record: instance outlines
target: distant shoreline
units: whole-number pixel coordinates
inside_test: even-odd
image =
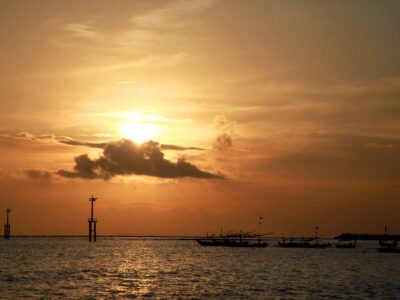
[[[175,240],[194,240],[202,237],[198,236],[156,236],[148,235],[144,236],[140,235],[141,236],[135,235],[97,235],[97,238],[120,238],[141,239],[153,239],[168,240],[166,239]],[[88,238],[88,236],[86,235],[15,235],[10,237],[14,238]]]
[[[139,240],[161,240],[165,241],[170,240],[190,240],[203,239],[207,237],[203,236],[173,236],[151,235],[97,235],[97,239],[111,239],[116,238],[120,239]],[[89,237],[86,235],[15,235],[10,238],[83,238],[87,239]],[[281,240],[283,237],[269,237],[267,238],[260,238],[263,240]],[[335,238],[329,237],[321,237],[320,239],[331,240]],[[296,238],[301,238],[299,237],[293,237]]]
[[[400,240],[400,234],[371,234],[365,233],[361,234],[347,233],[343,233],[340,235],[335,237],[335,239],[344,240]]]
[[[400,240],[400,234],[363,234],[347,233],[343,233],[335,237],[321,237],[318,239],[327,240],[341,240],[345,241],[356,240]],[[204,236],[175,236],[153,235],[98,235],[97,238],[106,239],[112,239],[114,238],[136,240],[194,240],[204,238]],[[88,235],[12,235],[11,238],[88,238]],[[275,237],[261,238],[264,240],[281,240],[282,236]],[[311,237],[297,237],[293,236],[294,239],[307,238],[313,238]],[[291,236],[285,236],[286,240],[292,238]]]

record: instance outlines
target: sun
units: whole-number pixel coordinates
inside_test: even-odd
[[[129,139],[133,141],[138,143],[142,143],[146,141],[151,140],[155,138],[157,134],[157,132],[156,128],[154,124],[146,123],[123,123],[120,127],[120,133],[123,138]]]

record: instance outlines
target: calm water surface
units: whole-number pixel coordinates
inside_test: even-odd
[[[374,247],[375,243],[362,245],[359,249],[284,249],[272,247],[261,249],[243,249],[201,247],[194,241],[166,241],[110,239],[101,239],[96,243],[90,244],[83,238],[15,238],[9,241],[0,240],[0,299],[118,299],[139,298],[178,299],[323,299],[327,298],[342,299],[400,299],[400,254],[382,254],[367,248]]]

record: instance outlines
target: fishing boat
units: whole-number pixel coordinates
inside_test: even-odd
[[[315,230],[315,234],[313,238],[296,238],[296,239],[292,237],[288,240],[283,237],[282,236],[282,241],[278,242],[276,246],[278,247],[289,248],[307,248],[324,249],[332,246],[328,243],[323,243],[319,242],[318,233],[318,229],[319,229],[316,225]]]
[[[212,235],[200,239],[196,239],[199,245],[203,246],[220,247],[233,247],[262,248],[267,247],[268,243],[258,235],[253,235],[250,233],[238,232],[240,233],[232,233],[224,235],[221,234],[219,237]]]
[[[336,245],[335,243],[335,247],[341,249],[353,249],[357,247],[357,242],[355,239],[354,242],[342,243],[340,239]]]
[[[196,239],[197,242],[202,246],[224,246],[224,241],[222,239],[208,238],[209,237],[202,239]]]
[[[277,245],[278,247],[291,248],[308,248],[310,245],[309,241],[313,240],[311,239],[306,239],[308,240],[302,239],[296,239],[292,237],[288,240],[284,237],[282,237],[282,241],[278,242]]]
[[[400,253],[400,249],[398,246],[398,239],[390,240],[389,239],[387,231],[387,227],[385,224],[385,234],[384,238],[379,240],[379,246],[381,247],[376,249],[381,253]]]
[[[258,229],[258,233],[256,234],[249,232],[244,232],[241,230],[238,232],[229,232],[224,235],[221,230],[219,237],[214,234],[208,235],[204,238],[196,239],[199,245],[209,247],[233,247],[256,248],[263,248],[269,246],[264,237],[273,233],[260,234],[260,228],[263,218],[259,216]]]
[[[323,249],[327,248],[331,246],[329,243],[320,243],[318,242],[313,238],[306,239],[302,238],[298,239],[291,238],[288,240],[284,238],[281,241],[277,243],[277,247],[288,248],[312,248]]]
[[[398,241],[396,240],[389,241],[385,240],[379,240],[379,246],[382,248],[397,248],[398,246]]]

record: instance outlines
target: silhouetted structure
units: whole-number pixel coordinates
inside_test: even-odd
[[[314,237],[312,238],[298,238],[296,239],[292,237],[288,240],[283,237],[282,236],[282,241],[278,241],[277,246],[276,244],[277,247],[288,248],[307,248],[324,249],[332,246],[328,243],[320,243],[319,240],[318,233],[319,227],[315,225],[314,232]]]
[[[384,236],[383,238],[379,240],[379,244],[380,248],[376,249],[380,252],[385,253],[400,253],[400,249],[398,246],[398,239],[394,239],[390,240],[389,237],[388,232],[386,224],[385,227],[384,232],[385,230]]]
[[[89,219],[88,218],[89,232],[89,242],[93,241],[96,242],[96,227],[97,219],[94,218],[94,202],[95,202],[97,198],[96,198],[92,195],[90,199],[89,197],[89,201],[91,202],[91,215]]]
[[[340,239],[339,239],[337,244],[335,244],[335,247],[339,249],[353,249],[357,247],[357,240],[352,241],[354,242],[342,243]]]
[[[4,239],[6,239],[6,240],[10,239],[10,233],[11,225],[9,223],[9,213],[12,211],[8,208],[7,207],[6,214],[6,224],[4,226]]]
[[[195,240],[202,246],[212,246],[217,247],[215,246],[232,247],[255,247],[259,248],[260,247],[265,248],[268,244],[264,240],[260,239],[260,235],[254,235],[247,233],[239,232],[241,233],[234,233],[225,235],[221,235],[219,238],[214,235],[210,235],[204,238]]]
[[[372,234],[364,233],[360,234],[354,233],[343,233],[338,236],[335,237],[335,239],[342,240],[342,241],[361,240],[386,240],[384,239],[393,240],[400,240],[400,235],[398,234]]]
[[[242,230],[239,232],[233,232],[223,235],[222,228],[219,237],[214,234],[208,235],[204,238],[196,239],[197,242],[202,246],[206,246],[221,247],[219,246],[228,247],[257,247],[257,248],[261,247],[263,248],[268,246],[268,244],[264,238],[260,238],[273,233],[262,234],[258,231],[257,235],[250,232],[242,232]],[[260,216],[259,223],[260,227],[262,218]]]

